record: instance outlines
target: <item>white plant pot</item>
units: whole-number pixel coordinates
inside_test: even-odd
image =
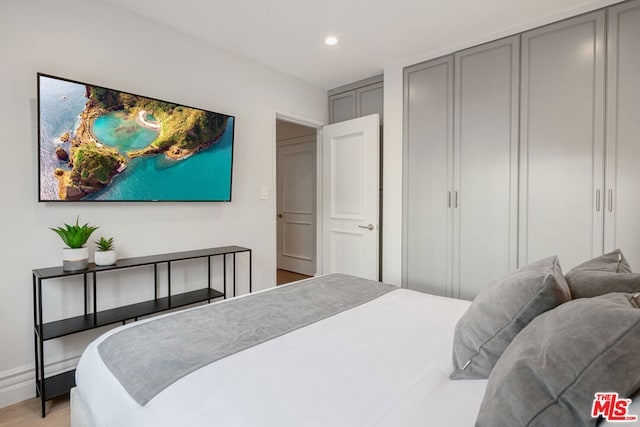
[[[63,271],[76,271],[86,269],[88,265],[88,247],[82,247],[80,248],[63,248]]]
[[[107,266],[115,264],[117,260],[116,250],[111,250],[103,251],[97,250],[95,253],[95,259],[94,261],[97,266]]]

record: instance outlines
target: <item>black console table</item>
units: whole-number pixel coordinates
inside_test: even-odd
[[[33,270],[34,337],[36,393],[41,399],[42,418],[46,415],[46,401],[65,394],[75,385],[75,369],[57,375],[46,377],[44,365],[44,342],[53,339],[96,328],[129,320],[135,320],[139,317],[219,298],[226,298],[227,290],[227,255],[232,255],[233,281],[233,296],[236,296],[236,254],[248,252],[249,262],[249,292],[252,292],[252,249],[237,246],[222,247],[123,259],[110,266],[97,266],[91,262],[87,269],[72,272],[64,271],[61,266]],[[99,311],[97,305],[97,277],[98,273],[147,265],[154,265],[154,299],[137,303]],[[84,275],[84,315],[43,323],[42,280],[73,276]],[[171,262],[188,260],[207,257],[208,288],[177,294],[171,294]],[[211,288],[211,257],[223,256],[223,293]],[[167,264],[167,296],[159,298],[158,293],[158,264]],[[88,297],[88,275],[92,275],[93,299],[91,304]]]

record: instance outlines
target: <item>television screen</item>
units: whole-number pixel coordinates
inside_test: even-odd
[[[38,73],[39,171],[39,201],[231,201],[234,117],[88,84]]]

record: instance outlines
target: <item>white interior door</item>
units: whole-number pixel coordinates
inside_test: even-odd
[[[323,153],[322,158],[323,182],[322,261],[322,270],[324,274],[337,272],[350,274],[374,280],[378,280],[379,215],[379,114],[367,116],[330,125],[323,128]]]
[[[315,251],[316,243],[316,148],[315,135],[278,143],[277,148],[277,183],[278,187],[277,198],[278,213],[277,224],[277,262],[278,268],[307,275],[315,275],[316,271]]]

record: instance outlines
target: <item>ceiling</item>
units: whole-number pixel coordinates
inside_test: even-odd
[[[610,0],[339,0],[312,1],[304,0],[181,0],[105,0],[217,46],[271,67],[320,87],[328,89],[382,73],[385,66],[397,64],[406,65],[553,21],[615,2]],[[323,41],[329,34],[340,38],[336,46],[326,46]]]

